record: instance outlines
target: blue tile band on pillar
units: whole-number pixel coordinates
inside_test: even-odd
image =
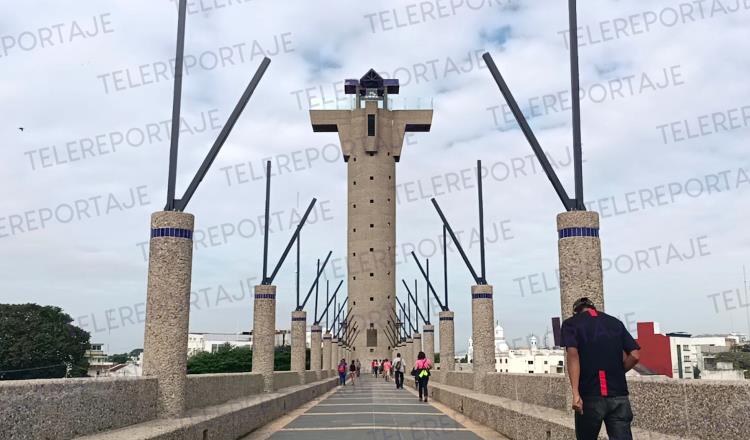
[[[151,238],[169,237],[182,238],[188,239],[192,240],[193,236],[193,231],[185,229],[173,228],[155,228],[151,230]]]
[[[421,336],[415,336],[414,339],[415,340],[421,339]]]
[[[331,340],[331,337],[327,337],[325,336],[324,335],[323,340]]]
[[[311,329],[311,332],[314,333],[322,333],[322,329]]]
[[[558,233],[559,239],[573,237],[599,237],[599,228],[577,227],[575,228],[567,228],[559,230]]]
[[[424,329],[423,328],[423,333],[434,333],[434,330]]]
[[[476,294],[472,294],[472,299],[492,299],[492,297],[493,297],[491,293],[478,293]]]
[[[292,317],[292,321],[306,321],[306,317]],[[257,295],[256,296],[257,298]]]
[[[452,321],[455,319],[452,317],[440,317],[439,320],[442,321]]]
[[[275,299],[275,294],[271,294],[265,293],[267,294],[255,294],[255,299]]]

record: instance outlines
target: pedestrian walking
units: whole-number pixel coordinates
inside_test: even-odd
[[[378,372],[378,361],[375,359],[373,359],[371,363],[371,370],[374,377],[377,378]]]
[[[361,369],[361,364],[359,360],[360,359],[356,359],[356,375],[359,379],[360,375]]]
[[[384,361],[384,373],[385,381],[390,381],[391,376],[392,364],[390,360],[386,359]]]
[[[345,386],[346,382],[347,365],[346,360],[342,358],[339,363],[337,369],[339,376],[339,385],[341,386]]]
[[[397,389],[403,389],[404,374],[405,370],[405,366],[402,358],[400,353],[398,353],[393,363],[393,367],[392,367],[394,374],[394,378]]]
[[[416,371],[415,380],[418,385],[419,397],[420,401],[428,402],[428,392],[427,387],[432,366],[432,362],[426,358],[425,352],[419,351],[414,367]]]
[[[610,439],[632,440],[631,424],[633,419],[625,373],[639,362],[639,346],[620,320],[597,310],[593,302],[587,296],[575,301],[573,308],[574,315],[564,321],[561,328],[562,346],[566,347],[567,368],[572,390],[572,407],[575,411],[575,427],[577,440],[597,440],[603,421]]]
[[[355,385],[356,371],[356,364],[354,360],[352,360],[350,365],[349,368],[351,384],[354,386]]]

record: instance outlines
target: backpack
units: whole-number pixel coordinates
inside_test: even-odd
[[[339,364],[338,368],[338,372],[341,373],[345,373],[346,371],[346,366],[343,364]]]

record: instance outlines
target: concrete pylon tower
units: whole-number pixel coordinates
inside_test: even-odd
[[[352,110],[310,110],[313,132],[338,132],[343,154],[348,170],[348,254],[348,284],[349,304],[352,310],[352,324],[363,330],[351,343],[352,357],[361,359],[384,358],[390,356],[391,348],[384,330],[389,323],[387,311],[396,309],[396,276],[395,261],[396,239],[396,180],[395,165],[401,157],[404,137],[406,132],[426,132],[430,130],[433,110],[390,110],[388,96],[399,93],[399,82],[395,79],[384,79],[372,69],[359,80],[345,80],[345,94],[354,95]]]

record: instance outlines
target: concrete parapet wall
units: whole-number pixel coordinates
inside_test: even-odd
[[[157,379],[150,377],[133,378],[69,379],[50,379],[0,382],[0,437],[7,440],[44,439],[69,439],[74,437],[122,427],[151,420],[157,417]]]
[[[210,374],[188,375],[187,381],[186,400],[186,409],[198,408],[220,404],[241,397],[259,394],[263,392],[264,383],[262,374],[256,373],[228,373],[224,374]]]
[[[299,372],[288,372],[285,371],[281,372],[274,372],[274,390],[278,390],[286,388],[293,386],[300,385],[300,378],[305,376],[301,376]]]
[[[442,373],[442,382],[448,385],[466,389],[473,390],[474,388],[474,373],[470,372],[449,372],[447,371]]]
[[[629,378],[630,399],[635,418],[633,426],[641,431],[642,438],[690,438],[712,440],[750,439],[750,424],[746,423],[750,408],[750,381],[677,380],[662,378]],[[445,372],[433,372],[430,384],[435,384],[430,391],[435,399],[457,410],[480,423],[485,424],[512,438],[537,438],[524,436],[516,437],[512,428],[499,429],[485,419],[489,413],[513,425],[521,418],[532,417],[522,423],[533,423],[526,428],[543,433],[550,429],[550,423],[558,427],[552,430],[552,438],[568,438],[567,424],[572,422],[572,413],[568,408],[569,383],[566,376],[554,375],[495,373],[486,374],[485,395],[473,391],[473,373]],[[502,404],[502,409],[488,407],[489,398],[499,398],[493,405]],[[506,411],[527,412],[523,414],[510,415]],[[563,437],[554,437],[558,430]]]
[[[121,429],[80,438],[79,440],[235,440],[257,429],[279,417],[335,388],[337,381],[332,378],[306,385],[299,385],[268,393],[264,393],[233,400],[219,405],[187,411],[183,418],[155,420]]]

